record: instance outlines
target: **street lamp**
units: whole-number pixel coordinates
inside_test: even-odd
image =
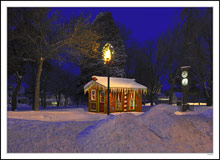
[[[103,51],[103,56],[104,64],[107,64],[108,70],[107,74],[108,76],[108,100],[107,111],[107,115],[111,114],[110,113],[109,106],[109,92],[110,82],[109,78],[110,80],[109,75],[109,68],[110,62],[112,58],[112,54],[114,54],[114,50],[112,45],[110,43],[106,43],[104,47],[103,48],[102,53]]]

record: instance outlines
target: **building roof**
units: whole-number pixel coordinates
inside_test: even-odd
[[[135,79],[121,78],[114,77],[110,77],[110,87],[111,89],[114,88],[132,89],[141,89],[146,90],[147,88],[147,87],[136,82],[135,83]],[[93,81],[92,79],[90,82],[89,82],[84,86],[84,90],[88,90],[93,84],[97,83],[103,86],[104,87],[108,87],[108,81],[107,77],[99,76],[92,76]]]

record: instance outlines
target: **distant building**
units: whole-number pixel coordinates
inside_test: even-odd
[[[55,95],[51,95],[47,97],[46,101],[47,105],[52,106],[57,106],[57,101]],[[65,104],[65,98],[63,94],[61,94],[60,101],[60,106],[66,105]],[[71,105],[72,103],[71,99],[69,98],[67,98],[66,106],[67,105]]]
[[[172,104],[177,104],[178,100],[179,102],[182,101],[183,96],[182,92],[174,92],[173,95]],[[158,103],[169,103],[169,96],[162,93],[157,96],[158,98]]]
[[[172,104],[177,104],[178,101],[182,101],[183,97],[183,93],[181,92],[174,92],[173,95],[173,99]]]
[[[32,97],[28,97],[28,95],[25,95],[25,90],[23,86],[22,85],[18,93],[17,98],[17,103],[23,104],[27,104],[31,105],[32,103]],[[46,102],[48,106],[57,106],[57,101],[55,95],[49,95],[51,96],[47,96],[46,101]],[[11,104],[12,99],[12,95],[14,90],[16,86],[16,84],[10,84],[12,85],[8,86],[8,103]],[[65,99],[64,95],[61,94],[60,102],[60,106],[65,105]],[[66,103],[67,105],[71,105],[72,103],[71,99],[69,98],[67,98],[67,102]],[[39,101],[41,105],[41,100],[39,97]]]
[[[162,93],[157,95],[157,99],[158,103],[169,103],[169,96],[166,96],[166,95]]]
[[[23,86],[22,85],[17,95],[17,103],[26,104],[28,104],[29,100],[28,99],[25,95],[25,90]],[[11,103],[12,99],[12,95],[14,90],[16,86],[16,84],[10,84],[12,85],[8,86],[8,103],[12,104]]]

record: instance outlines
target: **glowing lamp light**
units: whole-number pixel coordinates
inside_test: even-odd
[[[102,53],[103,51],[103,56],[104,64],[109,63],[110,62],[112,58],[112,54],[114,54],[113,46],[109,43],[106,43],[104,47],[103,48]]]
[[[109,49],[104,53],[104,60],[106,61],[110,61],[111,59],[111,53]]]

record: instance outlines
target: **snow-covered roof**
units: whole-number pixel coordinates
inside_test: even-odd
[[[147,87],[136,82],[135,83],[135,79],[121,78],[114,77],[110,77],[110,88],[119,88],[136,89],[145,89],[146,91]],[[84,86],[84,90],[86,90],[90,87],[95,83],[97,83],[103,86],[104,87],[108,87],[108,79],[107,77],[99,76],[92,76],[92,79],[96,79],[97,80],[92,80],[89,82]]]

